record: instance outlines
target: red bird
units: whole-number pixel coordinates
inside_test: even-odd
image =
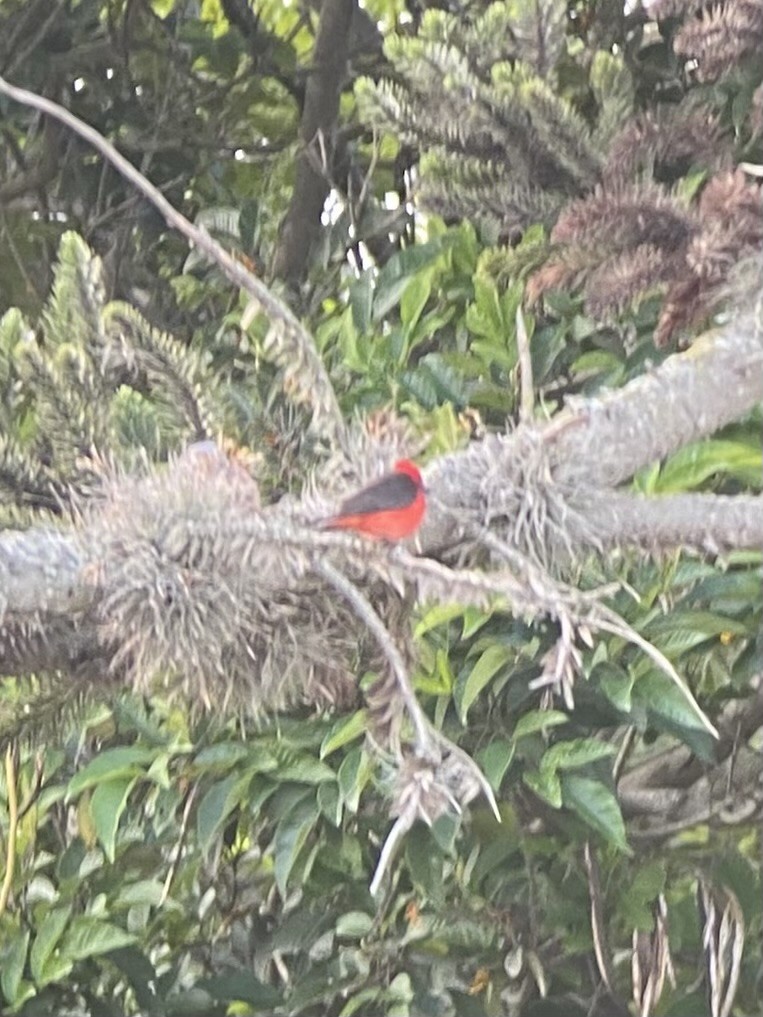
[[[344,501],[335,515],[318,523],[323,529],[347,529],[378,539],[397,541],[413,535],[421,524],[426,508],[425,490],[420,472],[414,463],[404,459],[395,463],[392,471]]]

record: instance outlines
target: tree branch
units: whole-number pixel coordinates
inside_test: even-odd
[[[348,54],[348,43],[355,0],[323,0],[315,43],[311,70],[308,79],[300,128],[301,149],[297,157],[295,183],[289,208],[281,226],[279,244],[274,256],[273,273],[293,285],[301,281],[306,269],[311,248],[319,231],[321,214],[329,191],[334,143],[333,138]],[[317,165],[313,148],[320,141],[324,165]]]
[[[328,375],[308,332],[286,305],[203,229],[194,225],[172,206],[165,196],[97,131],[60,105],[42,96],[12,85],[0,76],[0,92],[17,102],[53,117],[91,145],[160,212],[169,226],[175,229],[219,267],[229,281],[245,291],[281,333],[276,346],[281,353],[287,344],[299,369],[299,374],[291,370],[291,381],[297,385],[290,390],[312,405],[315,425],[333,436],[339,435],[343,425],[340,409]]]

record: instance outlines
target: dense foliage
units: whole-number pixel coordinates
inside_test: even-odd
[[[607,1015],[627,1012],[671,1014],[758,1014],[763,1006],[760,748],[760,555],[622,554],[547,564],[581,591],[617,583],[610,604],[675,665],[722,736],[716,744],[685,697],[645,655],[614,634],[584,648],[575,687],[540,681],[559,637],[555,624],[452,603],[406,605],[416,648],[415,689],[432,720],[479,763],[499,799],[500,825],[484,802],[409,831],[378,901],[369,892],[398,778],[364,736],[380,712],[371,659],[358,648],[356,683],[295,689],[283,639],[268,681],[289,693],[266,698],[223,658],[205,699],[169,677],[187,643],[161,645],[130,680],[42,658],[38,672],[4,678],[0,691],[4,768],[0,784],[0,989],[4,1013],[151,1014]],[[335,123],[305,136],[311,62],[320,32],[321,5],[170,0],[0,0],[2,76],[58,100],[109,138],[175,203],[284,294],[313,333],[346,415],[367,414],[369,434],[403,433],[414,453],[430,459],[517,420],[520,394],[517,310],[524,305],[537,406],[550,415],[569,398],[625,384],[692,338],[734,287],[734,266],[763,244],[760,187],[738,164],[763,162],[762,4],[732,0],[713,7],[662,0],[652,15],[606,3],[466,3],[455,13],[397,0],[375,0],[352,12]],[[103,479],[163,463],[199,438],[225,436],[233,463],[255,477],[264,502],[297,492],[329,454],[302,407],[291,404],[268,352],[263,316],[243,330],[238,295],[87,147],[57,124],[3,98],[0,200],[0,522],[4,528],[65,527],[103,493]],[[761,491],[760,411],[710,439],[687,447],[633,479],[643,493]],[[295,242],[295,194],[311,192],[326,213]],[[50,635],[27,629],[4,634],[3,657]],[[114,601],[118,627],[132,621],[126,598]]]

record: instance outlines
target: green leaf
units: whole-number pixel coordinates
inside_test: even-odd
[[[240,801],[243,793],[250,780],[249,776],[243,778],[235,774],[231,774],[222,780],[212,785],[206,792],[199,805],[197,815],[197,835],[201,850],[206,855],[219,834],[227,818]]]
[[[11,1005],[17,1001],[26,959],[30,934],[29,930],[19,930],[6,945],[3,953],[0,957],[0,987],[7,1002]]]
[[[335,930],[338,937],[345,939],[357,940],[361,939],[371,931],[375,920],[367,913],[360,911],[350,911],[340,916],[336,923]]]
[[[527,711],[518,721],[513,732],[513,741],[517,742],[520,738],[569,722],[569,716],[562,711],[554,710],[536,710]]]
[[[638,707],[645,709],[651,722],[658,728],[676,734],[691,747],[693,751],[706,760],[712,760],[714,752],[715,740],[706,729],[682,691],[660,672],[653,672],[638,679],[634,686],[632,697],[634,710]]]
[[[281,1002],[281,997],[276,989],[260,981],[253,975],[245,971],[232,971],[224,975],[200,980],[197,985],[208,993],[213,999],[223,1002],[241,1001],[247,1004],[256,1011],[263,1010],[271,1010],[278,1007]]]
[[[511,764],[515,750],[515,743],[505,739],[497,739],[480,752],[478,756],[479,765],[493,790],[498,792],[506,772]]]
[[[493,644],[484,651],[479,658],[464,682],[459,681],[456,687],[454,698],[461,722],[465,723],[469,709],[481,692],[496,674],[514,655],[514,649],[501,644]]]
[[[406,340],[410,337],[428,301],[431,294],[433,279],[432,269],[419,273],[410,280],[403,293],[400,307],[401,321],[404,327]]]
[[[642,634],[667,655],[672,656],[682,653],[711,639],[716,639],[723,633],[742,636],[748,635],[748,626],[728,616],[705,611],[675,611],[654,619],[642,629]]]
[[[465,612],[464,606],[456,603],[437,603],[425,613],[416,626],[414,634],[417,639],[432,629],[448,623],[463,616]]]
[[[137,937],[117,925],[89,916],[80,916],[72,919],[66,936],[61,945],[61,954],[63,958],[76,962],[94,956],[100,955],[134,943]]]
[[[531,790],[555,809],[561,808],[563,798],[560,778],[557,772],[553,770],[541,770],[539,771],[528,771],[523,774],[523,781]]]
[[[120,818],[125,808],[130,792],[138,779],[134,777],[125,777],[98,784],[90,802],[90,812],[97,836],[103,847],[107,858],[110,862],[114,862],[116,834]]]
[[[164,898],[164,885],[159,879],[146,879],[122,886],[115,902],[115,906],[130,907],[137,905],[146,905],[154,907],[159,906]]]
[[[103,782],[124,777],[137,777],[143,775],[151,763],[164,750],[160,748],[152,749],[134,746],[130,747],[120,747],[103,751],[72,777],[67,788],[67,796],[74,797],[84,790]]]
[[[442,903],[444,899],[443,872],[443,859],[441,851],[437,847],[428,828],[422,822],[413,826],[405,841],[405,856],[412,881],[419,886],[428,899],[435,904]]]
[[[638,870],[623,887],[619,898],[618,915],[627,927],[636,928],[643,932],[651,931],[654,919],[653,912],[653,903],[664,890],[666,881],[666,863],[662,860],[656,860],[642,866]]]
[[[250,751],[248,747],[241,742],[222,742],[206,747],[193,757],[193,765],[201,769],[208,770],[218,767],[222,769],[228,769],[247,757]]]
[[[410,247],[398,252],[389,259],[379,273],[374,295],[372,319],[375,324],[382,321],[401,299],[415,272],[432,262],[451,241],[445,236],[424,243]]]
[[[368,725],[368,719],[365,709],[359,709],[348,718],[343,718],[336,723],[327,734],[322,743],[320,750],[320,758],[322,759],[364,734]]]
[[[613,792],[603,782],[587,777],[565,773],[562,778],[562,794],[563,804],[574,811],[591,827],[602,835],[610,843],[625,853],[631,854],[626,837],[624,823],[618,802]]]
[[[351,812],[357,812],[360,794],[370,778],[372,770],[371,762],[362,747],[358,746],[350,751],[340,766],[337,776],[343,802]]]
[[[763,454],[760,447],[742,442],[717,439],[704,441],[684,447],[665,463],[653,489],[660,493],[670,493],[695,489],[717,473],[728,474],[746,484],[759,488],[763,469]]]
[[[615,747],[609,744],[593,738],[583,738],[559,742],[550,747],[543,755],[540,765],[541,770],[548,770],[552,771],[574,769],[607,757],[613,756],[616,752]]]
[[[326,783],[319,785],[317,793],[317,800],[321,813],[334,827],[340,827],[343,811],[343,805],[338,785],[336,782]]]
[[[349,292],[350,305],[352,312],[352,322],[357,332],[363,337],[370,331],[372,323],[371,316],[374,294],[374,281],[372,269],[367,269],[351,284]]]
[[[328,765],[310,756],[298,756],[284,763],[279,767],[278,774],[279,780],[283,782],[288,781],[313,785],[336,780],[336,773]]]
[[[49,958],[56,947],[68,923],[71,913],[71,906],[55,908],[49,911],[39,926],[30,954],[30,971],[35,982],[39,985],[44,985],[43,972]]]
[[[320,813],[314,793],[309,793],[301,799],[278,824],[274,841],[274,872],[277,885],[282,896],[286,896],[289,876],[300,852],[319,817]]]
[[[591,675],[592,679],[598,680],[603,693],[616,709],[625,713],[631,713],[631,695],[634,682],[633,676],[617,665],[605,661],[597,665],[593,670]]]

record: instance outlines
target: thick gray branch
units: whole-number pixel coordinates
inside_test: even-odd
[[[585,421],[584,426],[572,427],[560,434],[556,447],[557,477],[560,481],[582,477],[588,487],[614,486],[627,480],[641,469],[743,417],[763,399],[763,323],[750,315],[727,325],[721,330],[702,337],[687,352],[672,356],[656,369],[606,396],[575,405],[572,415]]]
[[[521,425],[508,436],[491,436],[463,451],[442,457],[427,473],[427,486],[434,492],[421,545],[430,552],[451,546],[460,524],[464,533],[490,518],[501,516],[510,521],[549,510],[549,501],[557,499],[555,523],[573,543],[598,547],[617,538],[613,529],[603,541],[599,541],[603,503],[599,497],[609,498],[613,487],[630,479],[636,472],[744,417],[763,399],[763,322],[750,313],[699,339],[689,351],[672,356],[654,370],[619,389],[584,400],[577,400],[546,425]],[[720,530],[720,546],[727,537],[733,547],[759,547],[760,510],[753,499],[741,499],[730,521],[722,519],[705,501],[693,500],[687,526],[687,545],[702,546],[703,528],[712,515]],[[674,546],[684,544],[675,506],[664,502],[669,515],[660,544],[665,547],[671,531]],[[644,546],[643,531],[637,532],[633,544]],[[722,502],[724,512],[731,512],[731,501]],[[621,531],[622,543],[630,543],[629,534]]]
[[[597,534],[602,547],[632,546],[654,551],[673,549],[679,547],[714,554],[741,548],[763,548],[763,496],[721,496],[698,493],[649,497],[607,491],[590,494],[585,505],[585,519],[587,530]],[[571,536],[574,541],[578,537],[573,526]]]

